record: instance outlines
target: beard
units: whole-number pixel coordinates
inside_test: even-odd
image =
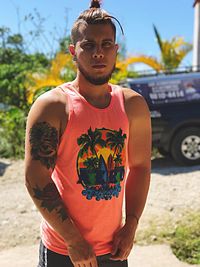
[[[106,75],[100,77],[96,77],[89,74],[82,66],[79,62],[77,62],[77,66],[80,72],[84,77],[87,81],[94,85],[102,85],[106,83],[108,83],[108,82],[110,79],[114,70],[115,70],[115,63],[111,71]]]

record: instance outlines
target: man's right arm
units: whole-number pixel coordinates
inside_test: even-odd
[[[88,261],[92,262],[92,266],[96,267],[96,259],[90,245],[86,242],[73,222],[68,215],[67,209],[63,202],[58,190],[51,177],[51,175],[56,164],[58,147],[61,135],[61,123],[60,119],[65,109],[65,105],[60,100],[54,93],[50,92],[38,98],[31,108],[28,116],[26,130],[25,153],[25,167],[26,187],[33,201],[44,218],[64,240],[66,244],[72,261],[74,265],[79,264],[81,267],[90,263]]]

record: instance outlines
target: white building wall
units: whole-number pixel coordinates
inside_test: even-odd
[[[194,8],[194,31],[193,48],[193,68],[194,72],[198,67],[200,70],[200,2],[197,2]]]

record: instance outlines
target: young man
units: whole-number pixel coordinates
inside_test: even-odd
[[[108,83],[115,66],[118,46],[115,42],[116,32],[113,17],[100,8],[99,1],[93,1],[90,8],[81,14],[72,28],[72,42],[69,49],[77,65],[77,76],[74,81],[62,85],[44,94],[37,99],[30,110],[27,122],[26,137],[26,153],[25,157],[26,169],[26,184],[30,195],[42,215],[40,252],[39,267],[88,267],[127,266],[127,259],[133,246],[136,229],[146,201],[150,178],[151,136],[150,117],[146,103],[142,97],[132,90],[113,85]],[[124,191],[125,191],[126,214],[124,223],[122,223],[122,207]]]

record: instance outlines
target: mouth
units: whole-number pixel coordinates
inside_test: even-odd
[[[96,64],[91,66],[93,67],[91,68],[98,69],[102,69],[106,67],[106,65],[104,64]]]

